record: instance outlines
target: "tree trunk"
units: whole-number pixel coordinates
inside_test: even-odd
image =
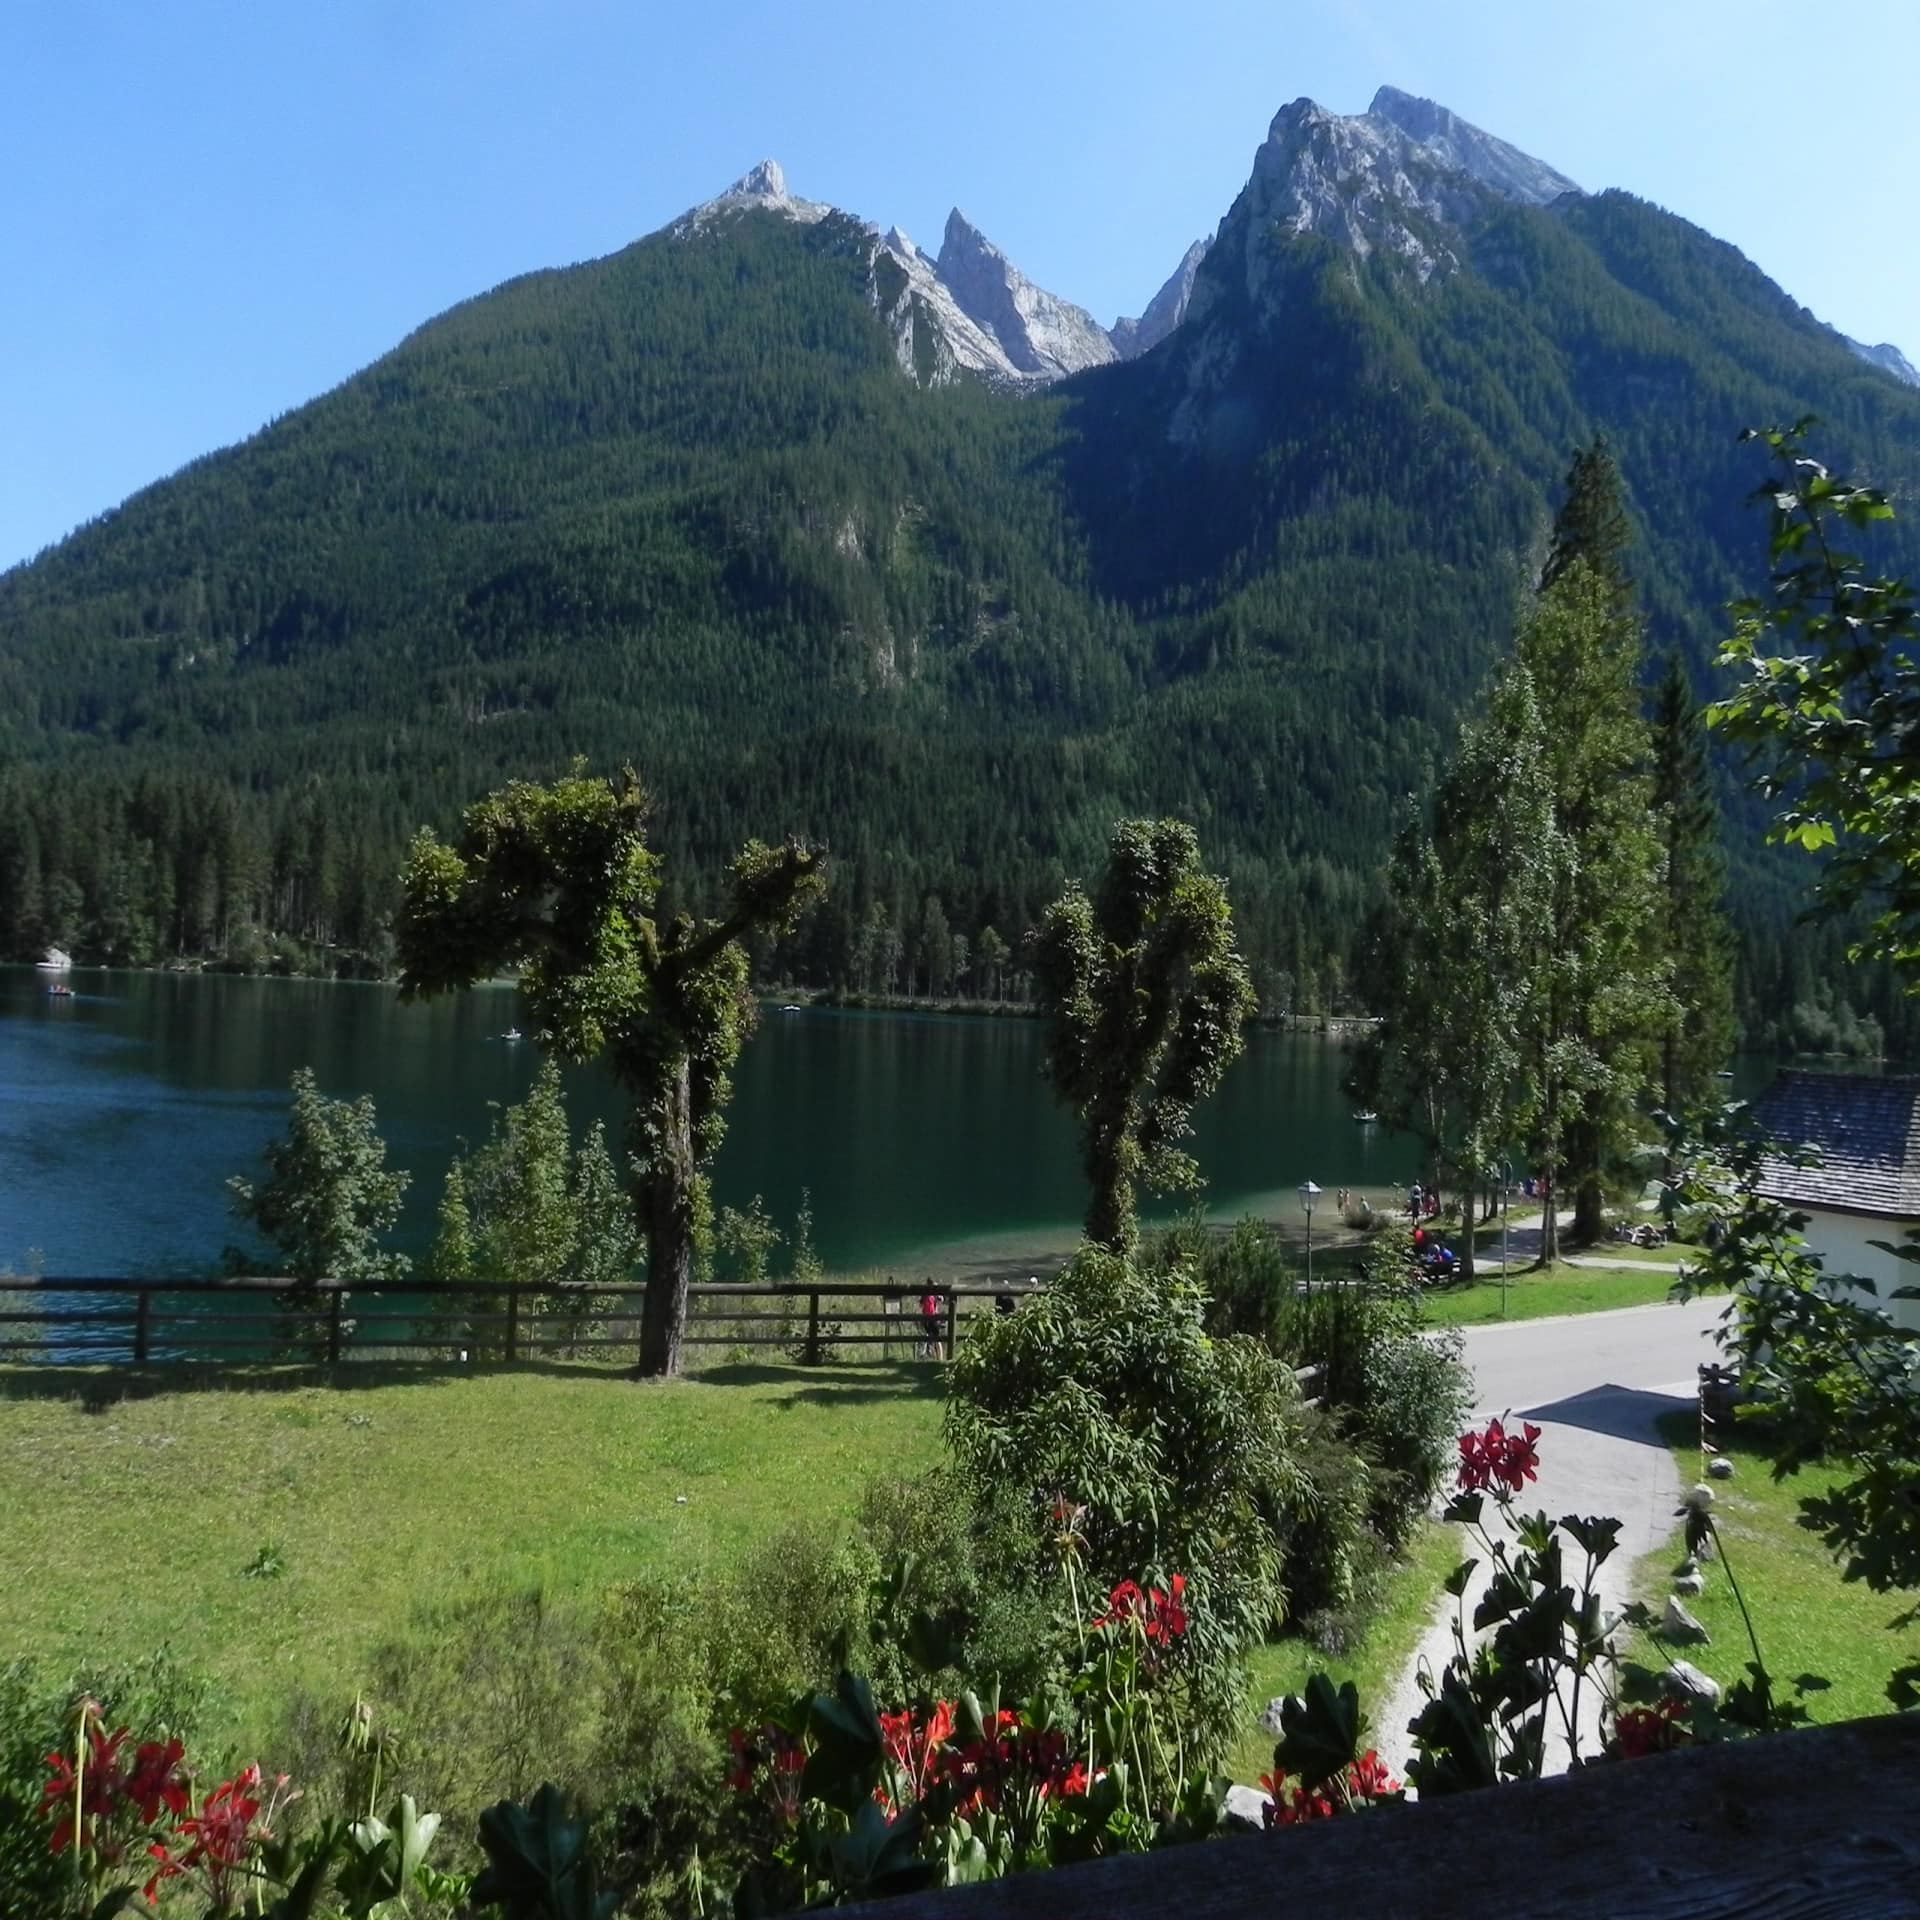
[[[1600,1128],[1594,1120],[1584,1116],[1568,1128],[1567,1151],[1568,1179],[1573,1193],[1574,1215],[1572,1235],[1575,1244],[1591,1246],[1601,1240],[1604,1229],[1604,1196],[1599,1162],[1601,1157]]]
[[[1476,1275],[1475,1252],[1476,1219],[1479,1169],[1471,1167],[1461,1167],[1460,1174],[1462,1229],[1459,1256],[1461,1277],[1471,1284]]]
[[[690,1062],[683,1053],[667,1071],[671,1077],[657,1095],[658,1138],[643,1188],[650,1263],[643,1310],[639,1371],[642,1376],[657,1377],[678,1374],[692,1271],[695,1162],[692,1143]]]
[[[1558,1214],[1559,1197],[1558,1182],[1560,1151],[1559,1126],[1559,1105],[1560,1091],[1557,1077],[1549,1074],[1544,1106],[1542,1133],[1542,1217],[1540,1251],[1540,1263],[1543,1267],[1552,1265],[1559,1257]]]

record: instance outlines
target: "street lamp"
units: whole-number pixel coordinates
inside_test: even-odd
[[[1306,1249],[1306,1281],[1310,1292],[1312,1281],[1312,1222],[1315,1199],[1323,1192],[1310,1178],[1299,1187],[1298,1192],[1305,1213],[1307,1224]]]

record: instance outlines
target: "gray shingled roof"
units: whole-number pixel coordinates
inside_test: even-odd
[[[1819,1150],[1822,1165],[1803,1168],[1775,1158],[1763,1162],[1760,1188],[1769,1197],[1801,1205],[1842,1209],[1904,1219],[1920,1219],[1920,1077],[1785,1071],[1755,1104],[1756,1119],[1782,1142],[1811,1144]]]

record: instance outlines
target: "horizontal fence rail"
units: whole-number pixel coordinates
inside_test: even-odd
[[[568,1282],[321,1281],[302,1286],[284,1277],[169,1278],[0,1276],[0,1361],[96,1366],[201,1363],[516,1363],[542,1359],[571,1360],[637,1349],[645,1286],[594,1287]],[[884,1283],[691,1285],[682,1347],[726,1352],[781,1348],[803,1363],[822,1364],[853,1348],[857,1358],[951,1358],[967,1321],[1010,1311],[1047,1288],[1043,1281],[941,1283],[905,1279]],[[1295,1370],[1303,1394],[1316,1392],[1325,1370],[1317,1365]]]

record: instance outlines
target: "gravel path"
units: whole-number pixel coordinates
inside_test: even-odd
[[[1602,1604],[1613,1610],[1626,1603],[1634,1562],[1672,1535],[1681,1483],[1655,1424],[1663,1413],[1695,1404],[1697,1364],[1715,1356],[1710,1335],[1724,1308],[1723,1300],[1697,1300],[1561,1318],[1476,1327],[1465,1332],[1465,1359],[1475,1378],[1476,1419],[1509,1414],[1540,1426],[1540,1475],[1523,1502],[1527,1510],[1617,1517],[1622,1523],[1619,1548],[1601,1573]],[[1404,1729],[1424,1703],[1414,1680],[1423,1659],[1437,1672],[1451,1655],[1451,1600],[1442,1595],[1431,1623],[1395,1694],[1370,1716],[1379,1751],[1399,1769],[1411,1748]],[[1591,1737],[1598,1711],[1583,1714],[1583,1742]],[[1565,1769],[1564,1739],[1556,1767]]]

